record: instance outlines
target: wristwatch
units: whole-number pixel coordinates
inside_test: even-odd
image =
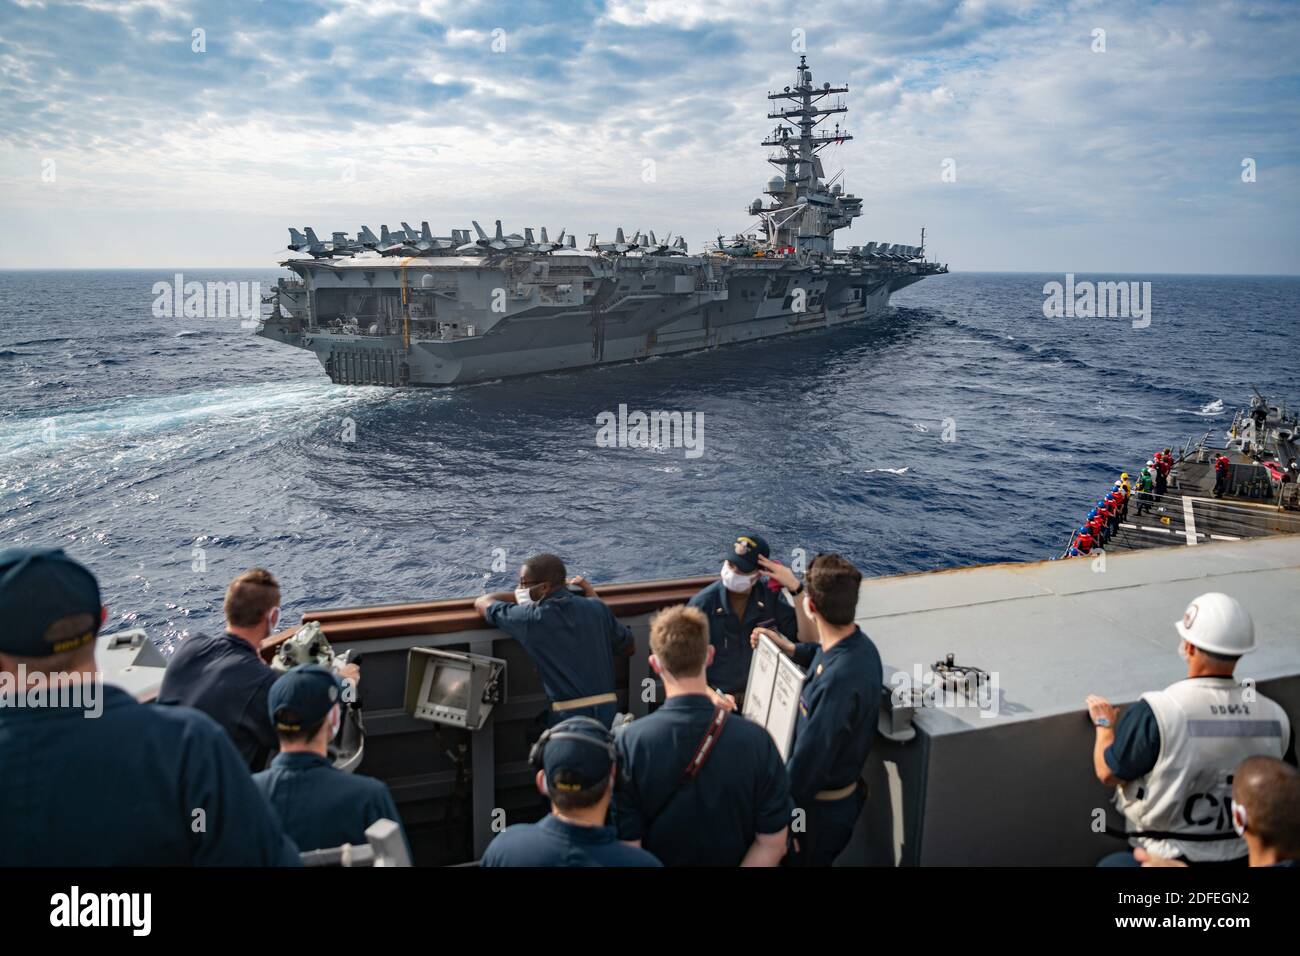
[[[1108,728],[1112,725],[1109,719],[1103,716],[1096,719],[1094,722],[1095,727]]]
[[[805,586],[804,582],[800,581],[797,588],[789,592],[792,596],[796,596],[800,594],[804,591]]]

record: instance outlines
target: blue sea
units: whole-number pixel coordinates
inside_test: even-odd
[[[958,274],[929,278],[895,296],[892,311],[863,327],[629,365],[437,390],[334,387],[311,354],[257,338],[236,319],[155,318],[153,283],[173,280],[176,270],[0,272],[0,545],[62,546],[97,572],[114,627],[143,626],[161,643],[220,626],[223,587],[239,570],[265,565],[282,581],[287,622],[306,608],[433,599],[510,586],[527,553],[549,549],[596,583],[715,573],[737,533],[762,533],[779,557],[840,550],[872,576],[1052,556],[1119,470],[1133,471],[1153,450],[1224,429],[1256,385],[1274,399],[1300,403],[1300,278],[1079,275],[1076,280],[1132,279],[1152,282],[1151,325],[1136,330],[1128,318],[1044,318],[1044,284],[1063,275]],[[670,446],[608,448],[597,445],[597,415],[628,410],[703,413],[703,455]],[[184,270],[186,280],[258,281],[269,291],[279,272]]]

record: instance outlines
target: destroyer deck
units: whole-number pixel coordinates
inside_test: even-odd
[[[1108,806],[1108,794],[1093,778],[1090,756],[1093,736],[1082,701],[1091,692],[1123,705],[1183,677],[1173,624],[1193,596],[1222,589],[1245,603],[1254,618],[1261,649],[1244,659],[1240,672],[1284,705],[1297,726],[1300,719],[1300,535],[1113,554],[1099,572],[1089,560],[1005,564],[870,579],[863,582],[857,620],[882,650],[887,692],[900,683],[898,674],[925,674],[947,655],[989,672],[991,693],[984,702],[944,701],[915,710],[911,740],[879,738],[865,772],[871,789],[867,807],[841,863],[902,864],[1089,865],[1121,844],[1090,830],[1096,808]],[[543,814],[526,762],[526,730],[546,702],[537,676],[520,646],[479,619],[469,598],[411,604],[306,612],[303,620],[318,620],[336,650],[362,653],[362,698],[367,740],[361,771],[388,781],[412,837],[417,863],[454,863],[475,859],[492,836],[492,813],[503,809],[511,823]],[[458,648],[508,661],[506,697],[479,732],[440,727],[410,717],[402,707],[408,653],[412,647]],[[643,715],[649,707],[634,689],[650,674],[646,658],[649,615],[658,608],[687,601],[710,577],[602,586],[600,592],[637,637],[637,656],[618,662],[619,708]],[[143,698],[162,676],[153,660],[137,662],[124,679]],[[266,642],[267,656],[290,630]]]
[[[1263,488],[1247,479],[1230,486],[1241,493],[1229,493],[1221,498],[1214,497],[1215,476],[1212,464],[1188,460],[1177,465],[1166,495],[1156,498],[1150,511],[1138,516],[1136,497],[1130,501],[1128,520],[1121,522],[1119,530],[1107,546],[1107,550],[1129,550],[1172,545],[1196,545],[1216,541],[1231,541],[1287,533],[1300,533],[1300,512],[1284,510]],[[1234,471],[1261,470],[1237,452],[1233,466]]]
[[[894,864],[1089,865],[1123,844],[1090,830],[1095,808],[1109,808],[1109,792],[1095,781],[1090,760],[1094,734],[1083,703],[1087,693],[1097,693],[1117,704],[1131,704],[1145,691],[1163,688],[1186,675],[1173,625],[1192,598],[1207,591],[1224,591],[1241,601],[1253,616],[1260,649],[1242,659],[1237,675],[1257,681],[1260,691],[1282,703],[1296,727],[1300,714],[1300,536],[1288,535],[1250,541],[1216,542],[1193,548],[1164,548],[1109,555],[1101,572],[1088,560],[1005,564],[864,581],[857,620],[880,648],[887,676],[926,668],[953,652],[958,664],[978,666],[996,677],[990,706],[918,707],[913,722],[918,734],[911,742],[879,741],[868,765],[871,800],[843,862]]]

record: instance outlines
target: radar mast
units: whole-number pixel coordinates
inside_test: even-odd
[[[827,145],[839,145],[854,138],[837,120],[831,128],[818,128],[831,116],[848,112],[841,94],[848,93],[848,86],[815,85],[805,56],[801,54],[794,85],[767,95],[774,104],[767,118],[781,120],[761,145],[777,148],[766,160],[784,172],[768,183],[769,206],[760,199],[751,204],[750,212],[761,217],[766,235],[765,247],[770,251],[792,250],[801,255],[830,255],[834,252],[834,230],[848,227],[861,213],[862,199],[844,192],[840,185],[826,183],[820,153]]]

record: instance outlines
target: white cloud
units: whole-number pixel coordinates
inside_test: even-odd
[[[612,0],[607,6],[605,15],[611,22],[630,27],[641,27],[649,25],[667,26],[687,31],[705,23],[716,23],[749,21],[765,12],[775,12],[771,0],[716,0],[712,3],[705,0]]]
[[[511,230],[530,223],[607,233],[616,225],[686,233],[694,245],[749,223],[744,209],[772,173],[758,144],[768,130],[766,90],[790,81],[790,30],[805,29],[816,80],[850,81],[848,124],[858,139],[826,154],[828,173],[845,167],[847,186],[865,197],[867,215],[843,241],[910,241],[923,223],[955,268],[1300,270],[1297,101],[1286,52],[1300,46],[1300,28],[1273,5],[995,2],[835,3],[789,12],[774,2],[613,2],[604,9],[538,7],[512,20],[507,6],[343,0],[285,26],[244,19],[212,25],[206,59],[175,56],[178,32],[155,3],[133,3],[104,14],[134,30],[137,40],[90,63],[48,45],[50,33],[8,31],[0,46],[0,213],[47,237],[0,251],[0,265],[152,264],[160,243],[192,249],[198,264],[264,264],[283,239],[278,223],[315,226],[319,232],[427,218],[441,231],[500,216]],[[126,228],[113,244],[59,244],[57,233],[78,210],[113,212]],[[510,37],[508,54],[490,53],[491,30],[499,24]],[[1259,160],[1259,182],[1240,183],[1241,157]],[[57,158],[58,182],[41,181],[42,159]],[[1091,52],[1091,30],[1107,29],[1107,52]],[[956,160],[957,182],[940,182],[941,162]],[[205,223],[201,233],[171,234],[187,218]],[[655,162],[656,182],[640,177],[646,158]]]

